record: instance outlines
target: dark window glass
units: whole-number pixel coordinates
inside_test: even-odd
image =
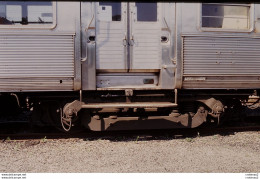
[[[121,3],[119,2],[101,2],[100,1],[99,6],[111,6],[112,8],[112,21],[121,21]],[[105,10],[105,7],[102,7],[102,10]]]
[[[215,4],[202,4],[202,27],[218,28],[227,29],[248,29],[250,25],[250,21],[249,17],[250,6],[248,5],[235,5]]]
[[[0,24],[20,24],[24,25],[31,24],[52,24],[53,22],[53,13],[52,2],[44,1],[0,1]]]
[[[137,21],[143,21],[150,22],[157,21],[157,3],[136,3],[137,11]]]

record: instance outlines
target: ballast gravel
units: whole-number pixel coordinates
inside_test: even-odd
[[[182,137],[178,138],[174,137],[160,136],[156,138],[151,138],[142,136],[128,137],[120,137],[85,139],[80,138],[64,139],[54,139],[28,140],[16,140],[8,139],[0,143],[0,173],[19,173],[23,172],[28,173],[65,173],[69,172],[76,173],[85,173],[96,172],[94,173],[111,172],[154,172],[158,173],[163,172],[176,172],[180,173],[199,172],[207,173],[216,172],[227,173],[240,172],[244,173],[251,172],[260,172],[260,132],[240,132],[224,136],[220,135],[200,136],[190,138]]]

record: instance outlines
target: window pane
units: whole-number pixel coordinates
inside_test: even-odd
[[[6,8],[6,18],[10,21],[15,21],[13,22],[21,21],[22,17],[22,6],[20,5],[7,5]]]
[[[100,1],[99,6],[105,6],[103,7],[102,8],[102,12],[103,10],[105,11],[110,9],[106,9],[106,6],[108,6],[112,7],[112,21],[121,21],[121,3],[119,2],[101,2]]]
[[[136,3],[137,11],[137,21],[146,21],[148,22],[157,21],[157,3]]]
[[[52,2],[44,1],[0,1],[0,24],[21,24],[25,25],[30,24],[49,24],[53,23],[53,11]]]
[[[227,29],[249,29],[250,25],[249,14],[250,8],[249,6],[227,5],[207,4],[203,4],[202,7],[202,27],[218,28]]]
[[[202,7],[202,16],[223,16],[223,11],[224,7],[221,5],[217,5],[203,4]]]
[[[217,28],[222,28],[223,24],[223,18],[213,17],[203,17],[202,22],[202,27],[206,27]]]
[[[37,4],[33,3],[28,3],[28,22],[31,23],[52,23],[53,15],[52,10],[53,12],[52,5],[50,2],[38,2]]]

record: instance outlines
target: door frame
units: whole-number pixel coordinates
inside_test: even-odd
[[[144,73],[149,72],[159,72],[161,68],[162,58],[161,33],[162,26],[161,23],[162,18],[161,9],[161,4],[156,1],[156,21],[148,21],[150,20],[137,21],[138,11],[136,4],[138,2],[117,2],[121,4],[121,18],[120,22],[110,20],[106,21],[107,16],[104,16],[104,20],[100,22],[100,17],[103,18],[102,14],[103,6],[101,10],[99,2],[97,2],[95,7],[96,11],[96,58],[97,72],[140,72]],[[119,35],[120,40],[117,39],[117,45],[123,45],[124,38],[126,42],[125,48],[121,47],[119,51],[115,52],[118,56],[122,52],[124,57],[121,62],[126,65],[121,64],[122,67],[117,67],[113,69],[115,66],[114,62],[110,62],[105,68],[100,66],[106,66],[102,64],[101,54],[105,53],[107,50],[100,51],[100,44],[102,45],[106,43],[107,48],[111,48],[111,43],[115,41],[110,37],[113,35],[114,26],[119,26],[115,29],[118,31],[120,30]],[[105,43],[98,38],[102,35],[99,31],[106,31],[108,32],[106,36],[107,38]],[[153,47],[149,47],[152,45],[145,46],[150,39],[151,42],[149,43],[154,45]],[[143,36],[147,36],[147,34],[151,34],[148,37],[142,38]],[[108,17],[113,13],[109,13],[109,9],[108,9]],[[123,33],[126,35],[123,38]],[[143,60],[147,62],[146,65]],[[110,58],[110,56],[104,58]],[[138,34],[135,32],[138,31]],[[105,64],[106,62],[102,62]]]
[[[176,57],[180,57],[177,52],[177,47],[176,43],[179,44],[176,40],[177,39],[175,25],[176,27],[177,22],[176,22],[178,13],[176,15],[176,3],[169,3],[165,4],[160,2],[161,6],[161,11],[162,35],[169,37],[169,42],[162,44],[162,59],[161,63],[162,67],[159,70],[159,83],[156,87],[156,89],[174,89],[176,86],[175,81],[176,83],[176,69],[171,67],[172,66],[172,62],[176,60]],[[96,2],[89,2],[85,2],[81,2],[81,28],[82,60],[87,56],[87,60],[82,62],[82,90],[97,90],[97,74],[95,62],[95,52],[96,46],[95,42],[89,42],[87,37],[95,36],[96,27],[95,22],[96,16],[95,12],[96,8]],[[141,74],[141,72],[131,73],[136,76],[136,75]],[[146,89],[155,89],[155,87],[149,87]],[[147,75],[153,73],[146,72]],[[130,86],[129,88],[135,89]],[[117,87],[113,89],[118,89]]]

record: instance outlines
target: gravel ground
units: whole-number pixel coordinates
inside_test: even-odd
[[[0,172],[9,173],[17,172],[34,173],[44,172],[53,173],[62,173],[71,172],[76,173],[81,172],[85,173],[96,172],[174,172],[182,173],[197,172],[222,172],[227,173],[240,172],[244,173],[253,172],[260,172],[260,132],[241,132],[231,135],[217,135],[189,138],[177,138],[162,136],[156,138],[142,137],[115,137],[104,139],[54,139],[48,139],[20,141],[6,140],[0,143]]]

